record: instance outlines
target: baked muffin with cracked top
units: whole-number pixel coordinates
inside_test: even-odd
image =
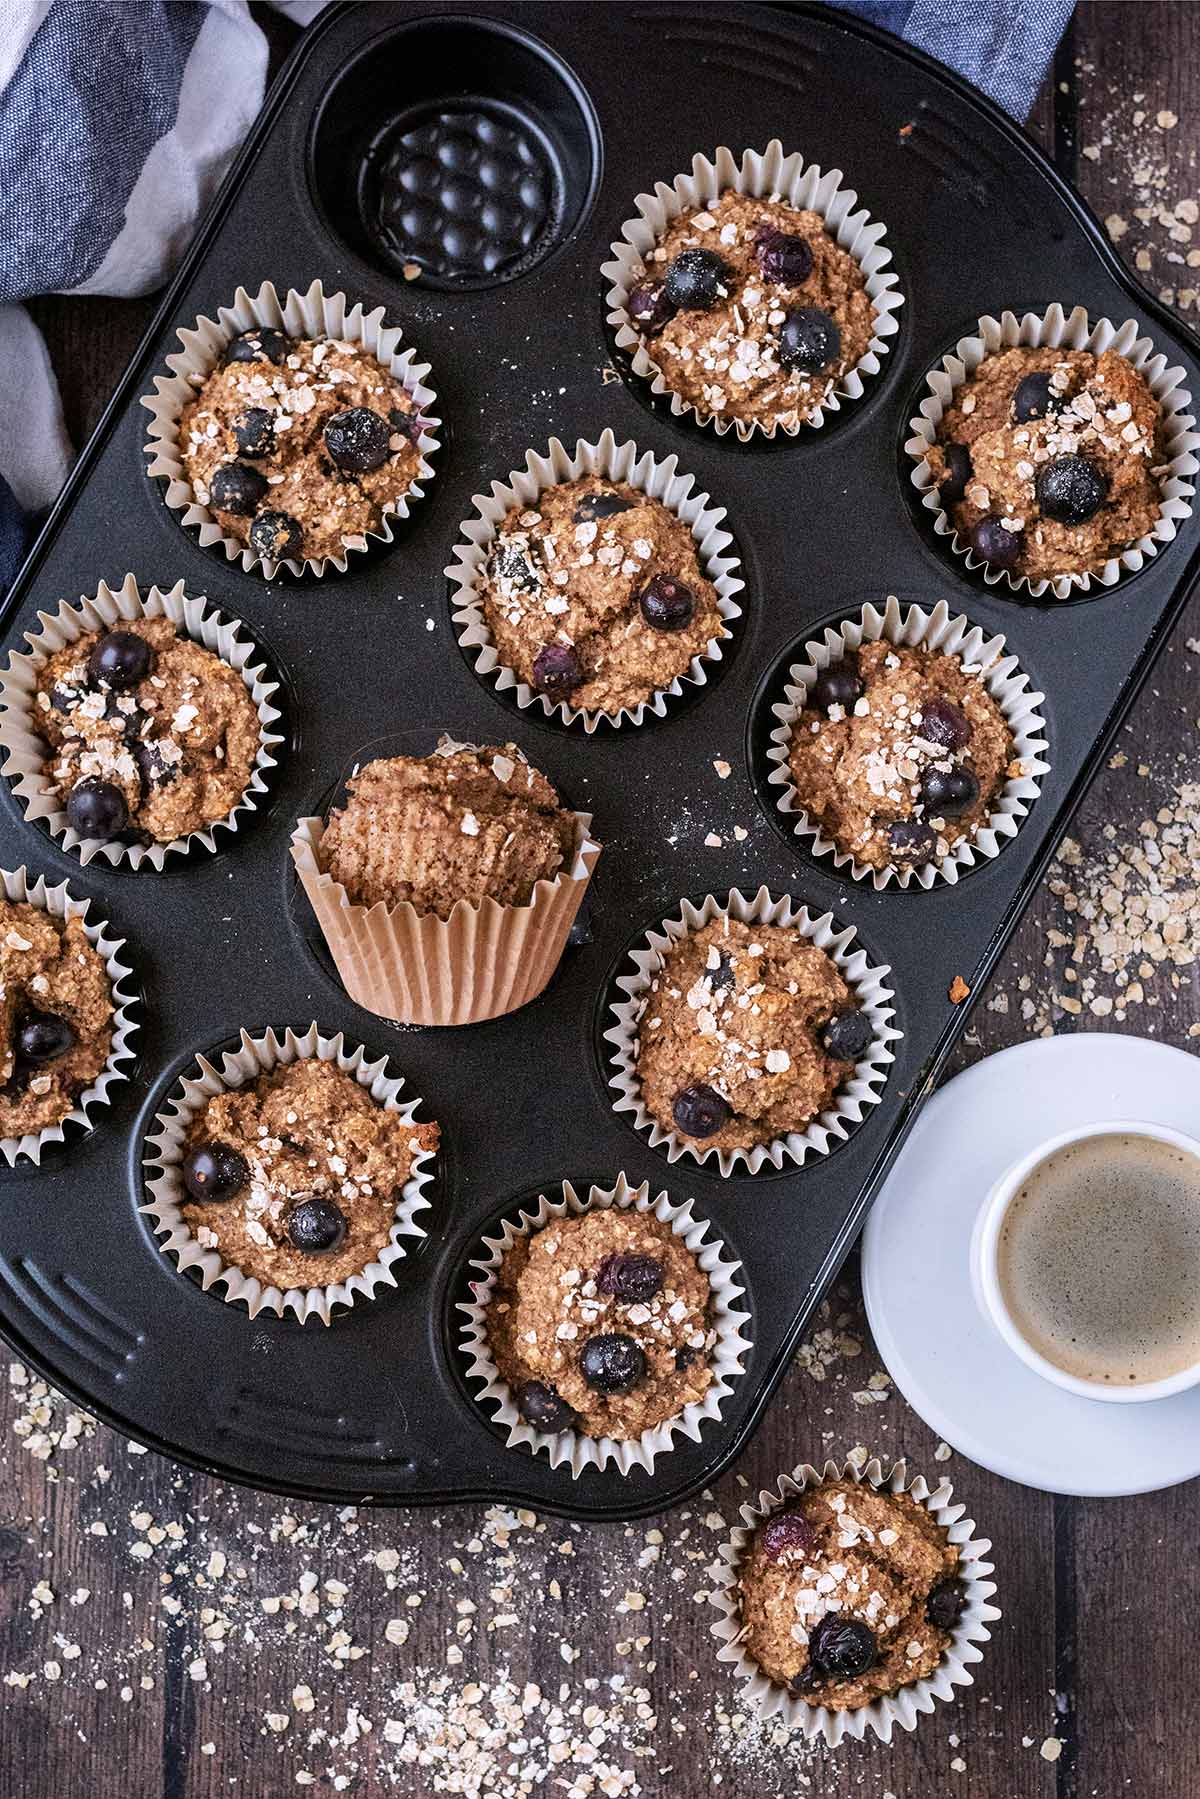
[[[527,905],[538,881],[553,879],[572,859],[579,833],[579,818],[564,805],[548,779],[531,765],[516,745],[474,747],[446,739],[427,757],[400,757],[369,762],[348,781],[346,806],[332,812],[318,848],[321,869],[343,885],[351,902],[362,905],[411,903],[417,911],[447,918],[458,900],[474,906],[490,897],[503,906]]]
[[[417,478],[421,457],[417,444],[425,424],[405,387],[362,344],[326,337],[299,339],[267,327],[255,327],[234,338],[181,417],[178,436],[183,467],[200,504],[209,507],[225,532],[267,560],[341,558],[349,548],[360,549]]]
[[[858,653],[837,659],[820,673],[793,728],[788,765],[800,804],[839,848],[869,868],[916,868],[944,858],[985,824],[1006,778],[1023,772],[1013,757],[1013,734],[983,678],[985,670],[924,646],[898,647],[885,640],[864,643]]]
[[[486,1310],[488,1345],[521,1415],[534,1429],[551,1432],[573,1429],[591,1437],[634,1438],[680,1414],[688,1404],[702,1400],[713,1379],[709,1354],[715,1342],[709,1279],[681,1238],[652,1213],[613,1206],[556,1219],[529,1235],[516,1238],[504,1254]]]
[[[1110,560],[1151,531],[1162,506],[1159,478],[1165,462],[1162,410],[1143,375],[1121,354],[1016,346],[987,356],[955,391],[926,457],[943,505],[960,537],[989,566],[1037,581],[1099,570]]]
[[[702,573],[691,529],[663,504],[628,484],[589,476],[547,487],[532,504],[512,506],[499,527],[482,574],[479,599],[500,661],[536,692],[579,709],[613,714],[646,701],[684,674],[712,640],[727,636],[715,589]]]
[[[261,744],[261,727],[255,703],[241,675],[218,655],[180,631],[167,617],[125,619],[106,632],[89,634],[53,653],[38,673],[35,701],[36,727],[50,749],[45,774],[62,802],[69,825],[84,839],[143,843],[168,842],[205,828],[230,814],[250,783]]]
[[[715,203],[672,219],[647,258],[643,278],[628,295],[627,312],[670,388],[702,415],[793,428],[816,412],[867,351],[874,333],[874,310],[860,264],[832,237],[819,213],[727,189]]]
[[[180,1175],[187,1195],[181,1213],[201,1246],[216,1250],[226,1264],[281,1290],[338,1284],[367,1267],[388,1243],[397,1205],[418,1153],[436,1151],[440,1134],[436,1123],[413,1123],[377,1102],[361,1083],[331,1062],[303,1057],[211,1097],[189,1125]]]
[[[794,927],[745,923],[724,914],[671,946],[650,985],[637,1027],[636,1067],[644,1107],[663,1129],[707,1149],[746,1150],[806,1128],[825,1109],[871,1044],[873,1033],[868,1014],[855,1008],[854,996],[832,959]]]
[[[112,1050],[114,1006],[105,962],[88,939],[80,916],[59,919],[38,907],[0,900],[0,1138],[16,1138],[61,1124],[83,1092],[98,1079]]]
[[[853,1711],[933,1673],[949,1645],[965,1594],[957,1573],[960,1552],[930,1513],[908,1494],[880,1491],[866,1483],[837,1479],[802,1492],[758,1526],[741,1565],[738,1582],[743,1626],[742,1646],[768,1676],[810,1704]]]

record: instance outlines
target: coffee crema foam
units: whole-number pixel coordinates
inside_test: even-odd
[[[1162,1380],[1200,1362],[1200,1158],[1166,1142],[1130,1133],[1086,1139],[1057,1151],[1036,1167],[1010,1202],[997,1242],[997,1269],[1002,1295],[1017,1329],[1035,1351],[1064,1372],[1082,1380],[1126,1386]]]

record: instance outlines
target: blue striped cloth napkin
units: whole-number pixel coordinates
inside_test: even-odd
[[[73,457],[46,348],[21,300],[50,292],[141,294],[164,284],[262,102],[267,68],[267,43],[244,0],[0,0],[0,348],[0,595],[6,590],[26,550],[37,515],[53,502]],[[883,26],[960,71],[1019,119],[1026,117],[1072,9],[1073,0],[839,0],[846,10]],[[325,0],[274,0],[289,16],[308,24]]]

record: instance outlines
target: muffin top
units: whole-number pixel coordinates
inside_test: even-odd
[[[555,1220],[531,1235],[517,1238],[504,1255],[486,1312],[489,1347],[523,1417],[535,1429],[553,1432],[571,1428],[593,1437],[633,1438],[679,1414],[687,1404],[702,1399],[712,1380],[709,1353],[716,1338],[709,1321],[711,1292],[709,1280],[680,1236],[651,1213],[613,1206]]]
[[[528,904],[537,881],[552,879],[573,859],[579,833],[578,816],[564,807],[553,787],[515,745],[474,747],[444,739],[432,756],[375,760],[367,764],[347,783],[347,805],[332,812],[317,852],[322,870],[344,886],[351,902],[366,905],[411,903],[419,912],[446,918],[459,900],[476,906],[489,897],[505,907]]]
[[[868,350],[874,332],[874,312],[859,263],[833,239],[818,213],[725,190],[715,204],[672,220],[646,259],[644,278],[629,294],[628,312],[669,387],[704,415],[793,427],[816,412]]]
[[[63,1121],[79,1097],[101,1075],[111,1050],[114,1007],[105,962],[88,940],[80,917],[59,919],[32,905],[0,901],[0,1138],[39,1132]]]
[[[1102,569],[1107,561],[1151,531],[1161,509],[1160,477],[1164,456],[1161,409],[1142,374],[1121,354],[1019,347],[988,355],[954,393],[926,459],[956,530],[984,562],[1035,581]]]
[[[513,506],[501,524],[483,572],[480,599],[499,659],[537,692],[584,710],[615,713],[644,701],[687,672],[693,659],[704,654],[710,641],[727,635],[713,586],[702,574],[691,529],[664,505],[627,484],[590,476],[546,488],[530,506]]]
[[[945,857],[983,826],[1007,777],[1023,771],[1013,759],[1013,738],[1003,715],[984,683],[982,668],[966,665],[956,656],[879,641],[867,643],[822,671],[793,730],[788,762],[800,804],[841,849],[868,867],[914,868]]]
[[[362,345],[331,338],[296,339],[260,326],[236,337],[181,416],[179,438],[183,467],[200,503],[210,508],[225,531],[268,560],[341,558],[348,548],[360,548],[416,478],[421,458],[416,444],[425,425],[405,387]]]
[[[860,1012],[834,961],[796,928],[742,923],[725,915],[673,944],[652,982],[639,1020],[636,1065],[643,1103],[662,1128],[704,1148],[747,1149],[803,1129],[828,1106],[836,1090],[871,1044],[872,1030],[866,1012]]]
[[[956,1573],[960,1552],[928,1511],[906,1493],[881,1492],[865,1483],[836,1479],[800,1494],[758,1527],[741,1565],[739,1580],[744,1649],[772,1680],[789,1685],[796,1696],[833,1710],[854,1710],[931,1674],[945,1653],[964,1598]]]
[[[370,1264],[388,1242],[398,1202],[418,1152],[436,1152],[440,1133],[436,1123],[410,1123],[374,1100],[367,1089],[333,1063],[310,1058],[283,1065],[242,1086],[212,1096],[188,1128],[181,1174],[187,1196],[182,1214],[200,1245],[217,1250],[224,1263],[281,1290],[341,1283]]]
[[[241,675],[219,656],[180,632],[166,617],[123,620],[110,632],[90,634],[52,654],[39,672],[36,691],[37,728],[52,750],[46,771],[65,808],[70,825],[83,837],[126,842],[168,842],[221,820],[235,807],[250,781],[260,747],[261,729],[255,704]]]

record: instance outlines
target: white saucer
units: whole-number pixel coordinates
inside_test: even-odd
[[[1116,1405],[1077,1397],[1040,1378],[1014,1355],[976,1303],[967,1257],[975,1220],[995,1179],[1041,1140],[1079,1125],[1117,1118],[1153,1122],[1196,1134],[1200,1113],[1200,1058],[1160,1043],[1128,1035],[1088,1033],[1034,1041],[995,1054],[957,1076],[927,1102],[874,1205],[862,1239],[862,1278],[870,1326],[888,1372],[913,1408],[952,1447],[999,1475],[1044,1491],[1081,1496],[1115,1496],[1157,1490],[1200,1474],[1200,1386],[1173,1397],[1138,1405]]]

